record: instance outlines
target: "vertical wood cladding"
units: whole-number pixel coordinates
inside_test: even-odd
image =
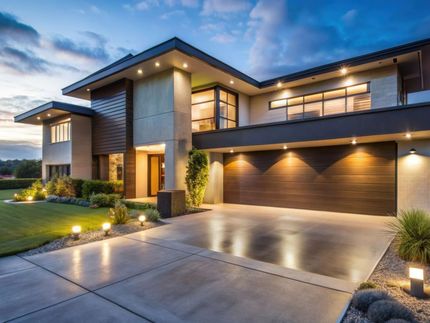
[[[224,155],[224,202],[257,205],[307,209],[354,213],[382,215],[390,214],[396,211],[396,143],[392,142],[382,143],[324,147],[240,153]]]
[[[135,197],[135,151],[133,147],[133,82],[127,79],[123,79],[98,89],[91,92],[91,107],[96,112],[93,118],[93,135],[92,142],[94,155],[106,155],[116,153],[124,153],[124,191],[127,198],[131,198]]]

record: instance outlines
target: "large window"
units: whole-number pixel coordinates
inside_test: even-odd
[[[71,139],[71,124],[70,120],[66,120],[66,121],[60,123],[52,124],[50,130],[51,128],[51,143],[56,143],[68,141]]]
[[[237,117],[238,99],[237,94],[221,87],[218,86],[213,88],[194,92],[192,95],[192,131],[197,132],[228,128],[233,128],[237,126]]]
[[[48,179],[50,179],[56,176],[60,177],[63,176],[70,176],[70,164],[66,164],[62,165],[47,165],[47,175]]]
[[[370,109],[371,105],[371,99],[369,89],[369,83],[360,84],[351,86],[313,94],[270,101],[269,106],[270,109],[277,109],[286,108],[286,120],[293,120],[307,118],[324,116],[342,113],[358,111]]]

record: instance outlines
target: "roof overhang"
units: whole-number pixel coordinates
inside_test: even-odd
[[[35,125],[42,125],[44,121],[62,116],[62,115],[75,114],[92,117],[94,115],[94,111],[89,108],[77,105],[54,101],[52,101],[47,103],[28,111],[14,117],[15,122],[30,124]]]
[[[235,152],[257,150],[282,149],[284,145],[291,147],[306,147],[327,145],[350,144],[353,138],[357,138],[358,143],[386,141],[398,141],[406,139],[405,134],[410,131],[413,139],[421,139],[430,138],[430,102],[418,104],[378,109],[361,112],[350,113],[332,116],[267,124],[245,126],[236,128],[196,133],[192,136],[193,146],[199,149],[217,152],[229,152],[233,147]]]
[[[424,46],[430,45],[430,39],[423,40],[332,63],[260,82],[230,66],[177,38],[173,38],[136,55],[129,55],[114,63],[67,87],[62,90],[63,94],[84,99],[90,99],[90,91],[123,78],[134,80],[141,79],[170,68],[184,69],[192,74],[192,86],[197,87],[213,83],[220,83],[226,85],[235,90],[251,95],[277,90],[277,85],[280,81],[283,87],[292,87],[321,81],[341,76],[340,71],[343,67],[347,67],[350,73],[355,73],[366,70],[405,62],[412,59],[418,61],[418,54]],[[137,70],[142,70],[143,74],[139,74]],[[189,66],[184,68],[184,62]],[[159,66],[154,65],[158,62]]]

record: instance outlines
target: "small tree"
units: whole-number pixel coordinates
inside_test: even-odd
[[[207,153],[203,151],[194,148],[189,152],[187,169],[186,176],[187,198],[187,204],[194,207],[198,207],[202,204],[209,176],[209,163]]]
[[[41,176],[41,161],[39,160],[24,160],[16,167],[15,172],[15,174],[16,178],[40,178]]]

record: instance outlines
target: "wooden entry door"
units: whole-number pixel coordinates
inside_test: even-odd
[[[164,189],[165,168],[164,155],[162,154],[158,154],[156,155],[148,155],[148,196],[156,196],[158,191]]]

